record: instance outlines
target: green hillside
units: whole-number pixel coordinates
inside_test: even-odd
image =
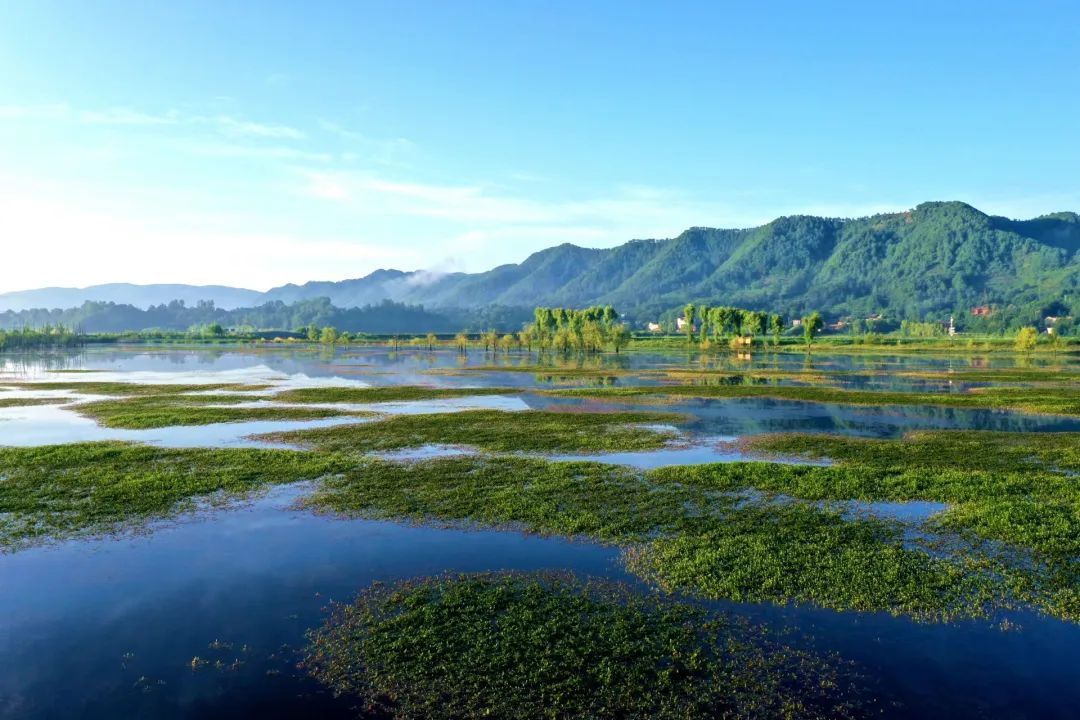
[[[954,314],[963,323],[972,324],[971,308],[986,305],[995,308],[991,318],[976,321],[989,329],[1033,322],[1045,313],[1080,313],[1080,218],[1074,213],[1060,213],[1023,221],[991,216],[961,202],[932,202],[904,212],[848,220],[801,216],[783,217],[761,227],[744,230],[692,228],[669,240],[636,240],[611,249],[590,251],[566,244],[537,253],[519,265],[504,266],[486,273],[445,276],[432,287],[394,299],[445,307],[464,307],[490,303],[575,305],[614,304],[640,322],[689,302],[776,309],[790,316],[817,309],[831,317],[883,313],[895,319],[942,319]]]

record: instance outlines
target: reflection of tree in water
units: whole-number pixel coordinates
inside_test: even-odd
[[[85,350],[80,347],[71,349],[23,350],[4,352],[0,357],[0,373],[21,376],[33,375],[42,372],[51,372],[75,369],[82,367],[87,356]]]

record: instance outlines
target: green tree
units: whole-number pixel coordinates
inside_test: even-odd
[[[536,327],[533,323],[525,326],[522,330],[517,333],[519,347],[525,347],[530,353],[532,350],[532,346],[536,337]]]
[[[808,347],[810,347],[815,337],[822,327],[823,323],[820,313],[815,311],[803,317],[802,322],[804,339]]]
[[[437,336],[433,333],[430,332],[426,334],[426,338],[427,347],[429,351],[433,349],[437,341]]]
[[[319,340],[319,328],[313,323],[308,325],[306,331],[307,339],[312,342],[315,342]]]
[[[753,311],[743,311],[741,327],[743,334],[753,336],[764,334],[766,317],[764,313]]]
[[[695,305],[689,302],[684,308],[684,313],[683,317],[685,322],[684,329],[687,336],[687,343],[692,345],[694,337]]]
[[[1027,326],[1022,328],[1017,332],[1014,345],[1016,350],[1024,352],[1031,351],[1036,346],[1038,339],[1038,330],[1034,327]]]
[[[469,335],[463,331],[458,333],[457,334],[454,340],[460,354],[464,354],[467,350],[469,341]]]
[[[773,313],[769,319],[769,327],[774,339],[774,344],[779,345],[780,337],[784,330],[784,320],[782,315]]]
[[[616,354],[618,354],[622,348],[628,346],[632,338],[629,328],[624,323],[620,323],[613,326],[610,333],[610,340]]]
[[[327,326],[322,329],[319,340],[322,344],[331,345],[336,343],[338,336],[336,329],[331,326]]]

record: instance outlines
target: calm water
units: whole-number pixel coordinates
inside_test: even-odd
[[[236,508],[202,512],[125,537],[65,543],[0,555],[0,716],[14,718],[354,717],[349,705],[328,696],[294,669],[305,630],[318,624],[329,599],[344,600],[370,582],[452,571],[562,569],[636,582],[622,570],[616,548],[501,531],[475,531],[327,518],[291,508],[307,486],[282,487]],[[1014,618],[1022,630],[1005,632],[984,622],[926,626],[886,616],[767,606],[726,606],[731,610],[779,628],[797,626],[810,647],[840,652],[878,682],[887,717],[1073,717],[1080,702],[1080,626],[1023,615]],[[185,351],[112,348],[57,356],[0,358],[0,380],[129,380],[145,382],[266,382],[286,388],[323,384],[434,384],[446,386],[551,386],[545,376],[511,372],[459,375],[428,372],[459,367],[457,354],[355,350],[330,354],[297,350]],[[641,466],[740,458],[721,442],[747,434],[791,429],[892,437],[910,428],[985,428],[1032,431],[1080,430],[1075,420],[1004,413],[917,407],[857,408],[764,400],[689,401],[670,408],[693,418],[679,426],[683,444],[661,452],[591,456]],[[251,432],[336,422],[251,423],[132,432],[104,430],[61,407],[0,409],[0,444],[32,444],[118,438],[169,445],[237,445]],[[451,411],[474,406],[518,410],[570,403],[605,409],[626,406],[581,399],[554,399],[527,392],[523,395],[457,399],[438,403],[395,403],[379,408],[389,412]],[[954,358],[872,359],[839,357],[814,362],[833,369],[871,373],[876,369],[941,368],[964,363]],[[634,354],[618,360],[620,366],[644,373],[686,362],[670,356]],[[942,508],[932,504],[856,509],[915,521]],[[803,356],[755,357],[753,367],[803,367]],[[455,450],[430,446],[403,456],[432,456]],[[104,370],[91,374],[50,374],[50,369]],[[209,663],[196,671],[190,666],[196,655]],[[639,381],[620,375],[608,381],[617,384]],[[490,362],[476,355],[467,361],[477,365]]]

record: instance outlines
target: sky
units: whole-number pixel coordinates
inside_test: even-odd
[[[46,286],[84,286],[105,282],[225,284],[263,290],[284,283],[359,277],[379,268],[481,271],[563,242],[602,248],[637,238],[670,237],[691,226],[747,227],[792,213],[850,217],[907,209],[925,200],[964,200],[987,212],[1018,218],[1080,208],[1080,3],[1073,1],[693,2],[491,0],[293,2],[213,0],[185,2],[0,0],[0,292]]]

